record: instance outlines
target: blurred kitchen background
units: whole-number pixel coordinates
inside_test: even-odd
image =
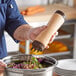
[[[57,59],[73,58],[76,58],[76,46],[75,48],[76,42],[76,34],[75,36],[76,32],[76,24],[75,26],[76,22],[76,7],[75,9],[76,1],[74,0],[15,0],[17,4],[20,11],[20,12],[31,6],[34,6],[39,5],[44,7],[45,9],[45,11],[40,13],[38,13],[34,15],[29,16],[25,15],[23,15],[25,19],[31,26],[36,27],[43,25],[46,25],[49,19],[50,16],[47,12],[46,14],[48,8],[48,13],[50,9],[50,11],[53,11],[53,9],[57,8],[58,9],[62,9],[66,14],[67,15],[68,15],[66,20],[64,24],[59,30],[58,33],[59,31],[59,35],[57,36],[52,44],[49,44],[49,49],[45,49],[44,52],[38,52],[40,53],[34,52],[36,53],[30,52],[28,53],[40,55],[44,54],[55,57]],[[15,54],[24,53],[26,48],[25,49],[26,44],[26,40],[25,42],[15,43],[9,35],[5,32],[6,41],[8,54],[10,55]],[[31,43],[30,44],[29,49],[32,46]],[[51,8],[52,6],[52,9]],[[50,13],[51,15],[51,12]],[[28,49],[28,46],[27,47]]]

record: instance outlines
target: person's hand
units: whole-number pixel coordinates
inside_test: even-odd
[[[23,25],[19,27],[15,30],[14,35],[13,35],[15,39],[21,41],[30,40],[34,41],[37,36],[49,26],[42,26],[34,28],[30,27],[32,26],[27,25]],[[57,34],[56,32],[51,38],[50,41],[51,44]]]
[[[44,26],[33,28],[27,24],[25,25],[23,25],[17,28],[14,33],[13,36],[16,40],[22,41],[29,40],[33,40],[31,41],[35,40],[35,39],[43,30],[47,28],[47,26]]]
[[[47,28],[47,26],[40,26],[42,27],[31,28],[27,34],[28,39],[34,41],[32,40],[36,40],[35,39],[41,32]]]
[[[6,65],[1,59],[0,61],[0,76],[4,76],[3,75]]]
[[[28,39],[33,40],[44,30],[48,27],[46,26],[41,26],[43,27],[39,27],[31,29],[28,34]],[[50,43],[52,43],[57,35],[58,35],[58,32],[55,32],[52,36],[49,42]],[[48,44],[46,48],[49,48]]]

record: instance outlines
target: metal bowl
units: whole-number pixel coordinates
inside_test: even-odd
[[[50,64],[50,66],[48,67],[43,68],[39,69],[18,69],[10,68],[6,67],[5,74],[4,76],[46,76],[50,75],[51,76],[53,68],[55,67],[57,63],[56,59],[52,58],[53,57],[43,56],[30,55],[17,55],[13,56],[9,56],[3,59],[3,61],[7,64],[14,60],[26,60],[28,58],[29,61],[30,57],[31,56],[33,56],[34,57],[46,59],[46,65]]]

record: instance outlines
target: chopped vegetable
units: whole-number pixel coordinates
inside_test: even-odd
[[[8,68],[23,69],[36,69],[43,68],[44,65],[40,63],[40,61],[41,59],[34,57],[32,57],[30,61],[26,62],[28,61],[19,61],[21,60],[14,61],[8,64],[7,63]]]

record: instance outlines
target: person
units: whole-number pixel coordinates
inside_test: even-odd
[[[45,29],[47,28],[47,26],[43,26],[35,28],[33,28],[29,25],[28,24],[24,19],[22,15],[20,13],[16,4],[15,0],[0,0],[0,59],[1,59],[7,56],[6,43],[5,42],[4,31],[8,32],[9,35],[13,38],[15,42],[28,40],[31,39],[29,40],[34,40],[39,34],[41,32]],[[3,73],[5,66],[6,66],[5,63],[4,64],[1,60],[0,62],[0,74]]]

